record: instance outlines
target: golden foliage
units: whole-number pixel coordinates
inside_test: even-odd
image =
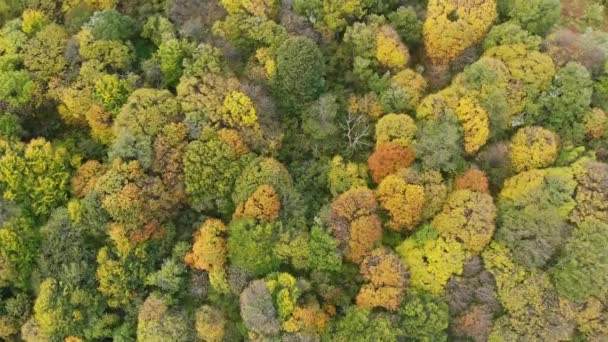
[[[186,254],[184,260],[187,265],[197,269],[209,272],[211,284],[215,289],[221,292],[228,292],[228,286],[225,273],[225,266],[227,254],[227,245],[226,238],[227,228],[221,220],[215,219],[207,219],[194,234],[194,242],[191,253]]]
[[[400,231],[404,228],[411,230],[420,222],[422,211],[425,201],[425,195],[423,185],[408,184],[402,177],[395,175],[390,175],[383,179],[378,188],[377,194],[381,207],[388,211],[390,219],[387,225],[393,230]]]
[[[377,122],[375,134],[376,134],[376,144],[378,145],[389,142],[396,142],[405,147],[411,146],[414,140],[417,130],[416,124],[410,116],[403,114],[396,114],[392,113],[384,116]]]
[[[584,116],[584,124],[586,131],[588,137],[595,140],[599,140],[608,135],[608,115],[602,110],[598,108],[594,108]]]
[[[474,154],[487,142],[490,131],[488,114],[473,97],[463,97],[460,101],[454,112],[463,126],[464,134],[464,149],[467,154]]]
[[[265,221],[274,221],[278,218],[281,207],[281,204],[279,195],[271,185],[263,184],[258,187],[245,203],[239,204],[233,216],[234,219],[241,217],[251,217]]]
[[[420,74],[415,72],[411,69],[404,69],[393,76],[390,81],[391,85],[398,87],[404,90],[409,96],[410,103],[414,106],[418,106],[428,86],[426,79]]]
[[[349,97],[348,102],[348,111],[355,114],[362,114],[368,117],[373,120],[378,120],[384,113],[383,107],[375,93],[368,93],[361,96],[354,96]]]
[[[407,279],[408,275],[406,267],[402,263],[398,256],[388,249],[384,248],[377,248],[361,262],[360,273],[364,280],[368,282],[360,290],[356,298],[357,306],[368,308],[379,307],[383,307],[394,312],[399,307],[407,284]]]
[[[256,110],[252,101],[247,95],[237,91],[231,91],[224,99],[223,105],[224,113],[222,117],[224,123],[231,127],[249,127],[256,126],[258,117],[257,118]]]
[[[447,239],[451,239],[459,242],[463,244],[464,248],[473,252],[480,252],[491,241],[495,228],[496,208],[490,195],[485,193],[475,192],[467,190],[458,190],[450,195],[442,211],[432,220],[432,226],[443,236]]]
[[[444,292],[447,282],[454,274],[458,275],[462,273],[465,257],[465,253],[462,249],[461,244],[441,238],[426,239],[423,241],[418,241],[414,238],[408,238],[402,244],[397,247],[396,251],[407,266],[410,273],[410,282],[413,287],[420,289],[429,291],[434,294],[440,294]]]
[[[249,148],[242,138],[238,131],[230,129],[222,129],[218,131],[219,139],[223,142],[230,146],[232,151],[238,156],[244,155],[250,152]]]
[[[494,21],[497,15],[497,6],[495,0],[429,0],[427,8],[427,16],[423,26],[424,45],[428,56],[433,64],[446,64],[458,56],[468,48],[481,40]]]
[[[514,171],[518,173],[532,169],[547,167],[554,163],[557,157],[559,150],[559,137],[551,131],[539,126],[530,126],[521,129],[512,137],[510,147],[510,160]]]
[[[105,168],[102,164],[95,160],[89,160],[81,165],[78,170],[76,174],[71,179],[72,190],[75,195],[79,197],[83,197],[87,194],[93,191],[97,180],[105,171]]]
[[[347,259],[355,263],[360,263],[366,255],[374,249],[380,242],[382,238],[382,228],[381,221],[377,215],[361,216],[350,223],[350,238],[348,242],[348,248],[346,254]]]
[[[402,43],[398,34],[392,27],[385,25],[379,29],[376,35],[376,57],[381,64],[389,68],[398,69],[405,67],[409,60],[409,52],[406,46]]]

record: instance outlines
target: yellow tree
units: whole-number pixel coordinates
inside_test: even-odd
[[[473,97],[468,96],[461,99],[455,110],[455,113],[463,127],[464,135],[464,149],[467,154],[474,154],[487,142],[490,131],[488,114]]]
[[[388,211],[390,218],[388,225],[392,230],[400,231],[404,228],[411,230],[420,222],[423,208],[425,201],[425,191],[423,185],[409,184],[403,178],[397,175],[390,175],[383,179],[378,188],[377,193],[378,199],[382,208]]]
[[[441,212],[432,221],[433,226],[443,237],[461,242],[465,249],[475,252],[480,252],[491,241],[495,228],[496,208],[490,195],[485,193],[475,192],[467,190],[458,190],[450,195]]]
[[[398,34],[391,26],[386,25],[381,27],[376,34],[376,57],[380,64],[391,69],[400,69],[405,67],[409,60],[409,52],[406,46],[402,43]]]
[[[376,144],[378,145],[389,142],[394,142],[398,143],[404,147],[408,147],[412,145],[417,129],[415,122],[410,116],[403,114],[396,114],[392,113],[384,116],[377,122],[375,134],[376,134]]]
[[[496,0],[429,0],[427,10],[427,18],[423,26],[424,45],[428,56],[433,64],[443,65],[448,63],[467,49],[481,40],[496,18],[497,12]]]
[[[547,167],[554,163],[557,157],[559,149],[559,136],[551,131],[539,126],[530,126],[521,129],[512,137],[510,147],[510,159],[512,167],[516,173],[528,170]]]

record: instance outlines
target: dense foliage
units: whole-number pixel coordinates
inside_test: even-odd
[[[0,0],[0,340],[9,342],[164,341],[388,341],[608,341],[608,11],[601,0]]]

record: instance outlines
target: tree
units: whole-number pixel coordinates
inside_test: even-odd
[[[18,288],[27,289],[30,285],[30,278],[31,274],[34,269],[40,241],[36,230],[34,230],[34,223],[31,218],[24,216],[18,216],[4,222],[0,231],[0,265],[2,265],[2,269],[0,269],[0,283],[4,286],[11,284]]]
[[[424,204],[421,215],[422,219],[425,220],[432,218],[442,209],[450,191],[450,185],[444,179],[440,172],[435,170],[421,171],[414,168],[409,168],[398,174],[409,184],[419,185],[424,188]]]
[[[232,221],[228,227],[228,237],[227,242],[228,252],[228,256],[232,264],[237,266],[255,275],[263,275],[268,273],[277,269],[280,264],[280,259],[274,252],[274,247],[278,240],[279,228],[279,223],[258,223],[255,219],[246,217]]]
[[[25,293],[19,293],[14,296],[0,300],[3,309],[0,312],[0,337],[7,339],[11,338],[11,336],[19,334],[19,328],[23,326],[30,314],[31,308],[31,301]]]
[[[36,94],[37,86],[26,71],[22,70],[15,71],[13,70],[3,70],[0,76],[0,100],[6,101],[11,107],[20,108],[30,103]]]
[[[94,270],[95,256],[86,244],[86,237],[79,226],[73,222],[66,208],[59,208],[54,211],[48,221],[40,230],[40,239],[45,242],[40,245],[38,255],[38,268],[41,275],[46,278],[53,278],[66,286],[92,285],[91,281],[94,277]]]
[[[571,170],[563,168],[548,169],[527,171],[506,180],[498,199],[498,208],[497,227],[495,240],[504,244],[512,249],[513,257],[515,261],[531,267],[542,267],[560,249],[571,229],[567,221],[569,214],[576,205],[573,198],[576,184]]]
[[[455,180],[455,188],[458,190],[467,190],[474,191],[482,193],[489,193],[489,188],[488,179],[486,175],[483,171],[476,169],[469,169]]]
[[[233,202],[238,206],[243,205],[249,200],[260,186],[264,185],[271,186],[278,195],[280,202],[280,206],[273,200],[268,202],[269,205],[267,214],[272,214],[272,211],[277,211],[282,208],[278,217],[284,221],[286,227],[297,228],[304,224],[303,219],[304,210],[300,194],[295,190],[293,180],[286,167],[275,159],[259,157],[252,160],[242,171],[235,183],[234,191],[232,197]]]
[[[464,161],[463,155],[464,153],[461,133],[458,125],[453,117],[450,116],[440,120],[428,120],[422,123],[418,130],[415,146],[416,155],[420,160],[423,168],[429,170],[439,170],[451,173],[455,173],[463,167]],[[437,139],[438,136],[442,136],[442,139]]]
[[[386,112],[391,112],[414,111],[422,99],[427,89],[428,84],[422,75],[410,69],[405,69],[400,71],[390,78],[388,88],[382,91],[380,96],[380,100]]]
[[[591,76],[585,67],[575,62],[571,62],[558,71],[550,88],[543,94],[539,100],[543,109],[543,116],[539,118],[541,122],[546,122],[550,127],[561,135],[563,140],[569,140],[580,141],[584,136],[584,128],[582,124],[582,117],[589,109],[593,92]]]
[[[166,233],[166,228],[163,224],[171,215],[173,210],[177,204],[176,200],[158,177],[146,175],[141,166],[137,161],[124,162],[116,159],[106,173],[98,179],[94,190],[100,195],[101,205],[113,220],[118,223],[132,241],[144,241],[152,238],[159,239]]]
[[[243,291],[240,296],[240,308],[241,316],[248,330],[252,331],[259,334],[272,336],[278,334],[281,328],[277,312],[273,304],[270,290],[263,279],[252,281]]]
[[[137,34],[136,23],[134,19],[113,9],[98,11],[96,11],[84,27],[89,29],[97,41],[98,40],[126,40],[133,37]]]
[[[452,0],[432,0],[428,2],[427,17],[423,26],[424,45],[427,53],[433,64],[446,64],[461,54],[468,48],[481,40],[496,18],[496,1],[490,0],[463,3]]]
[[[339,252],[339,242],[331,236],[329,232],[317,225],[315,225],[311,228],[310,237],[310,265],[313,270],[329,272],[337,272],[341,270],[342,266],[342,257]]]
[[[280,196],[271,185],[264,184],[259,186],[247,201],[239,204],[233,216],[236,217],[242,217],[242,216],[254,218],[258,220],[271,222],[277,220],[279,216],[279,212],[281,208]]]
[[[357,306],[364,308],[383,307],[389,310],[393,311],[397,310],[401,302],[405,288],[407,284],[408,274],[407,269],[402,263],[398,256],[388,249],[384,248],[378,248],[370,253],[363,261],[360,266],[360,274],[367,283],[361,287],[356,299]]]
[[[389,142],[396,142],[405,147],[412,146],[417,130],[415,122],[410,116],[403,114],[387,114],[380,119],[377,123],[375,133],[377,145]]]
[[[275,0],[264,0],[260,1],[256,0],[220,0],[222,5],[230,14],[239,13],[246,11],[253,15],[258,16],[270,17],[271,18],[275,16],[279,6],[279,2]]]
[[[301,290],[298,286],[294,277],[288,273],[273,273],[266,276],[265,281],[267,287],[273,299],[274,306],[277,310],[278,317],[282,324],[283,323],[290,319],[299,298],[301,294]]]
[[[396,249],[402,260],[407,266],[410,273],[410,282],[411,286],[417,289],[428,291],[434,294],[440,294],[444,292],[446,284],[452,275],[457,275],[462,273],[465,257],[465,253],[459,243],[439,237],[437,233],[429,225],[418,231],[411,237],[402,242]]]
[[[328,175],[329,189],[332,195],[336,196],[354,187],[366,186],[368,181],[368,169],[365,164],[348,161],[345,161],[342,156],[337,155],[331,160]]]
[[[424,291],[414,290],[409,292],[398,311],[398,315],[402,329],[402,335],[408,338],[419,340],[447,341],[447,331],[449,321],[448,306],[442,299]]]
[[[324,148],[325,142],[330,141],[338,134],[339,129],[337,121],[337,117],[339,108],[336,95],[324,94],[319,97],[310,107],[302,112],[302,130],[311,138],[318,143],[319,148]]]
[[[414,229],[421,220],[422,212],[425,201],[425,193],[423,185],[410,184],[404,179],[397,175],[389,175],[382,180],[377,190],[377,196],[381,207],[389,212],[390,220],[387,224],[392,230],[400,231],[404,228],[410,230]]]
[[[560,18],[561,10],[560,1],[556,0],[535,0],[531,1],[519,0],[509,0],[503,1],[505,4],[505,11],[509,17],[520,24],[526,30],[533,34],[542,35],[548,31],[557,23]]]
[[[553,269],[552,275],[555,286],[560,295],[579,303],[584,301],[591,296],[599,298],[608,291],[608,255],[603,247],[608,239],[608,224],[593,220],[588,220],[580,223],[574,230],[572,236],[565,246],[565,252]]]
[[[61,77],[61,73],[65,70],[67,64],[64,56],[65,52],[65,47],[68,39],[68,35],[63,27],[53,23],[44,27],[30,40],[27,43],[24,47],[24,66],[42,80],[47,81],[53,77]]]
[[[328,334],[333,340],[341,342],[354,341],[368,341],[372,340],[385,342],[397,340],[398,332],[387,315],[380,313],[373,313],[371,309],[360,308],[356,307],[349,307],[346,312],[345,315],[337,320],[333,328]]]
[[[468,337],[476,341],[486,341],[491,330],[493,317],[501,311],[501,307],[496,294],[496,283],[493,274],[486,270],[484,266],[483,261],[478,255],[465,263],[462,276],[454,277],[447,283],[446,297],[453,323],[450,329],[454,335],[464,338]]]
[[[185,312],[177,307],[171,307],[161,298],[155,294],[151,294],[144,302],[139,309],[137,320],[137,341],[172,341],[181,339],[192,340],[195,338],[195,333]]]
[[[369,157],[368,162],[369,168],[374,182],[379,183],[387,176],[410,166],[415,157],[415,153],[411,148],[403,146],[396,142],[387,142],[376,146],[374,153]]]
[[[166,125],[179,119],[180,111],[180,105],[169,91],[165,90],[147,89],[143,88],[135,91],[130,95],[127,102],[122,108],[118,114],[115,121],[114,129],[117,134],[121,134],[123,130],[131,134],[142,134],[152,137],[157,135],[162,129]]]
[[[13,146],[5,146],[4,154],[0,159],[0,180],[5,198],[16,202],[33,215],[43,217],[50,214],[51,210],[66,202],[68,197],[70,173],[73,165],[67,150],[62,147],[54,147],[43,138],[32,139],[27,145],[18,143]]]
[[[507,21],[507,22],[494,26],[487,35],[482,44],[485,51],[493,47],[503,45],[509,45],[522,44],[533,50],[537,50],[541,43],[542,39],[538,36],[532,34],[528,31],[522,28],[517,22],[511,21]]]
[[[225,335],[226,318],[222,311],[214,307],[207,305],[203,305],[195,312],[195,327],[198,337],[209,342],[222,342]]]
[[[464,145],[464,149],[467,154],[475,154],[487,142],[490,132],[488,113],[471,97],[466,97],[461,99],[455,110],[455,113],[463,128]]]
[[[483,252],[482,256],[486,267],[495,277],[498,291],[498,297],[506,314],[495,320],[489,340],[493,340],[505,337],[511,338],[538,339],[549,338],[553,340],[568,339],[572,338],[574,326],[560,311],[558,297],[547,273],[534,269],[530,270],[513,261],[511,251],[498,243],[493,243]]]
[[[257,126],[257,118],[256,110],[250,98],[246,95],[240,92],[234,91],[226,95],[223,105],[225,113],[223,117],[223,122],[228,126],[237,128],[244,127]]]
[[[547,167],[554,163],[557,157],[559,149],[559,136],[549,130],[536,126],[529,126],[521,129],[512,137],[509,149],[511,163],[515,172],[519,172],[526,171],[531,169]]]
[[[422,41],[422,21],[420,21],[414,8],[410,6],[408,7],[401,6],[394,11],[389,13],[387,17],[391,24],[399,34],[404,43],[411,47],[416,46]]]
[[[102,103],[105,110],[115,113],[126,103],[132,91],[131,86],[126,79],[122,79],[115,75],[103,75],[100,79],[95,82],[95,93]]]
[[[224,224],[220,220],[214,219],[207,219],[195,233],[192,251],[185,256],[185,263],[190,266],[208,272],[211,284],[216,290],[223,292],[228,291],[228,285],[226,277],[226,269],[227,247],[226,236],[227,230]]]
[[[480,253],[491,240],[495,229],[496,208],[494,205],[492,197],[488,194],[466,190],[457,190],[450,195],[447,200],[442,211],[432,220],[432,225],[445,239],[455,240],[463,244],[464,248],[475,253]]]
[[[402,43],[398,34],[391,26],[386,25],[381,27],[376,36],[376,58],[380,64],[388,68],[395,69],[400,69],[406,66],[409,60],[409,52],[406,46]]]
[[[184,156],[185,189],[190,203],[194,208],[199,210],[216,209],[222,212],[229,212],[233,206],[230,196],[233,190],[235,180],[253,157],[237,132],[228,130],[220,130],[219,132],[207,131],[202,135],[201,139],[191,142],[186,149]]]
[[[278,48],[276,54],[276,73],[272,81],[274,94],[275,98],[280,100],[280,104],[286,109],[293,109],[300,110],[304,104],[308,103],[318,98],[324,87],[324,82],[323,73],[324,64],[321,53],[315,43],[309,39],[304,37],[294,37],[286,40]]]
[[[580,224],[586,220],[596,220],[604,223],[608,223],[608,217],[606,205],[606,180],[608,168],[608,164],[584,159],[576,166],[574,175],[578,184],[575,193],[576,206],[572,212],[570,218],[574,222]]]
[[[351,262],[359,263],[363,260],[364,256],[373,250],[379,243],[382,237],[382,231],[380,219],[375,213],[378,206],[374,193],[370,190],[366,188],[354,188],[336,197],[332,204],[331,232],[334,237],[339,241],[341,250],[343,250],[346,258]]]
[[[183,73],[183,61],[188,56],[190,51],[195,48],[185,40],[171,39],[166,39],[160,45],[155,55],[158,60],[160,69],[162,76],[162,85],[171,87],[175,86],[178,82]]]

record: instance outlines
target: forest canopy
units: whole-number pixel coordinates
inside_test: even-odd
[[[447,341],[608,341],[608,8],[604,0],[0,0],[0,340],[11,342],[159,342],[284,341],[288,342]]]

